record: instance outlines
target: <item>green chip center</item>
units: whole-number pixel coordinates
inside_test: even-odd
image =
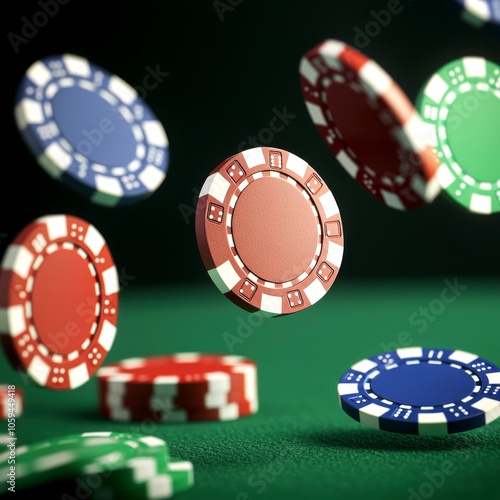
[[[447,133],[449,146],[456,161],[465,172],[478,181],[494,183],[500,179],[500,99],[491,93],[475,89],[473,91],[459,95],[450,108],[447,120]]]

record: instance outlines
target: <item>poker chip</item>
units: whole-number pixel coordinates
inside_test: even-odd
[[[154,436],[112,432],[91,432],[46,440],[17,448],[16,453],[16,489],[22,498],[57,497],[66,498],[71,491],[80,492],[89,489],[96,500],[109,500],[126,498],[134,500],[155,499],[167,499],[194,486],[194,475],[192,462],[169,457],[168,447],[165,441]],[[6,483],[0,486],[0,494],[6,492]],[[0,473],[7,474],[8,467],[0,467]],[[8,452],[0,455],[0,460],[6,460]]]
[[[35,220],[23,229],[8,248],[1,263],[0,286],[0,330],[3,345],[9,359],[14,367],[27,372],[36,384],[52,389],[73,389],[85,383],[103,362],[114,341],[116,329],[119,283],[116,269],[107,244],[95,227],[81,219],[68,215],[51,215]]]
[[[500,0],[454,0],[462,6],[465,12],[481,22],[488,22],[496,24],[500,24]]]
[[[113,206],[132,203],[147,197],[160,186],[166,175],[169,157],[168,140],[163,127],[147,104],[139,97],[135,89],[118,77],[82,57],[69,54],[48,57],[35,62],[29,67],[20,83],[15,103],[15,120],[23,138],[40,165],[53,177],[96,203]]]
[[[126,388],[122,391],[118,391],[108,386],[104,380],[100,385],[100,404],[109,407],[136,407],[134,406],[146,407],[150,409],[175,408],[186,408],[194,410],[211,409],[218,408],[234,402],[238,402],[244,400],[256,400],[257,389],[256,382],[239,387],[233,388],[229,391],[225,392],[217,392],[209,391],[204,393],[172,396],[164,392],[161,387],[149,386],[145,386],[139,391],[132,392]]]
[[[0,419],[16,418],[22,415],[24,408],[24,394],[22,390],[16,387],[14,391],[10,391],[8,385],[0,385]]]
[[[147,408],[101,408],[101,415],[111,420],[119,422],[148,421],[175,423],[209,421],[228,421],[255,414],[257,410],[252,402],[248,401],[237,403],[233,403],[217,408],[204,410],[176,409],[163,409],[151,410]]]
[[[32,444],[16,448],[16,489],[22,489],[29,488],[67,478],[71,479],[83,474],[91,474],[106,473],[113,477],[116,471],[130,467],[130,461],[140,457],[148,457],[154,459],[155,467],[166,468],[168,449],[165,441],[155,437],[112,432],[91,432],[87,433],[71,435],[42,441]],[[0,462],[7,461],[8,451],[0,455]],[[1,474],[6,474],[7,467],[0,469]],[[119,480],[112,479],[118,484]],[[121,475],[117,473],[116,479]]]
[[[101,473],[83,474],[74,479],[61,479],[26,489],[16,491],[16,496],[23,499],[44,498],[68,498],[68,492],[74,492],[91,491],[93,500],[144,500],[151,499],[158,500],[167,499],[185,491],[194,485],[193,463],[175,458],[169,458],[166,466],[158,468],[155,460],[149,457],[141,456],[128,461],[124,468]]]
[[[191,488],[194,484],[193,464],[191,462],[169,457],[167,464],[157,472],[153,472],[156,467],[155,463],[149,458],[141,457],[129,462],[129,468],[113,472],[109,477],[103,476],[88,476],[83,480],[90,484],[101,481],[101,485],[98,492],[92,496],[99,500],[119,500],[126,498],[131,500],[162,499],[170,498]]]
[[[196,234],[201,256],[211,278],[221,293],[243,309],[271,316],[291,314],[311,306],[323,297],[336,279],[343,257],[343,230],[338,205],[331,191],[317,173],[304,160],[283,150],[270,148],[254,148],[235,155],[221,163],[206,180],[199,195],[196,218]]]
[[[303,94],[309,115],[323,138],[347,173],[373,195],[391,208],[402,210],[415,209],[433,201],[441,190],[435,175],[438,165],[420,118],[409,99],[393,79],[375,62],[353,48],[340,41],[327,40],[308,52],[300,62],[300,75]]]
[[[498,141],[498,131],[500,127],[500,66],[480,57],[466,57],[448,63],[432,76],[424,86],[419,95],[417,105],[424,121],[429,129],[432,142],[440,162],[438,178],[443,189],[451,198],[472,212],[483,214],[489,214],[500,211],[500,172],[498,168],[498,159],[500,155],[500,145]]]
[[[190,489],[194,484],[194,472],[193,465],[190,461],[173,458],[171,458],[167,465],[168,473],[172,479],[172,483],[176,494]]]
[[[488,361],[465,351],[415,347],[400,349],[368,358],[357,363],[341,377],[338,387],[341,407],[352,418],[364,424],[378,429],[405,434],[442,435],[468,431],[488,424],[500,417],[500,369]]]
[[[242,357],[203,353],[180,353],[178,354],[129,359],[103,367],[98,371],[99,387],[99,405],[101,416],[116,421],[134,421],[150,419],[160,422],[178,422],[212,420],[232,420],[246,415],[255,414],[258,410],[258,394],[256,365],[252,360]]]

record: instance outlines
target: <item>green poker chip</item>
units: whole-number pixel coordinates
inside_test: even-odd
[[[175,494],[188,490],[194,485],[194,475],[193,464],[189,461],[171,458],[167,465],[167,470],[172,480],[173,489]]]
[[[152,477],[167,467],[168,451],[165,441],[152,436],[111,432],[92,432],[45,440],[18,448],[16,455],[16,489],[20,490],[30,488],[60,480],[69,479],[88,474],[99,474],[110,478],[110,484],[123,482],[125,471],[132,468],[131,462],[139,457],[150,458],[154,464],[154,473]],[[6,472],[8,468],[1,463],[7,460],[7,455],[3,453],[0,457],[0,474]]]
[[[121,500],[125,498],[129,500],[168,499],[191,488],[194,484],[193,466],[191,462],[170,457],[166,465],[155,467],[155,464],[145,457],[141,457],[134,460],[129,461],[126,468],[115,471],[109,476],[98,474],[84,477],[83,481],[87,484],[99,485],[93,491],[93,500]]]
[[[433,145],[440,161],[438,179],[444,191],[462,206],[475,213],[488,214],[500,212],[500,143],[499,139],[500,121],[500,66],[481,57],[465,57],[446,64],[428,80],[421,91],[417,101],[417,107],[433,138]]]
[[[88,498],[94,500],[166,500],[193,487],[194,481],[193,466],[191,462],[170,457],[165,465],[150,457],[141,456],[128,461],[124,467],[107,473],[94,473],[81,475],[76,478],[65,478],[36,486],[16,492],[20,500],[38,498]]]

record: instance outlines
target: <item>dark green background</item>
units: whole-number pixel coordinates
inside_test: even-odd
[[[223,160],[239,151],[238,146],[250,136],[269,126],[275,108],[296,115],[270,144],[291,151],[308,161],[319,172],[334,193],[343,216],[346,251],[340,279],[459,274],[493,276],[500,275],[500,215],[488,216],[471,214],[442,195],[431,205],[407,214],[387,208],[351,179],[324,143],[307,114],[299,82],[298,67],[301,56],[326,38],[336,38],[354,44],[355,27],[363,30],[372,17],[371,10],[387,9],[388,0],[365,1],[355,0],[303,1],[243,0],[220,20],[211,0],[70,1],[15,55],[7,39],[7,32],[20,33],[23,15],[31,18],[40,8],[35,1],[9,2],[4,31],[4,119],[8,135],[4,139],[4,155],[11,154],[3,163],[0,232],[11,238],[33,218],[50,213],[69,212],[89,220],[105,235],[119,268],[123,268],[141,284],[208,280],[197,250],[194,227],[194,211],[197,194],[208,174]],[[133,86],[141,86],[149,66],[170,74],[145,97],[164,125],[171,143],[171,162],[166,182],[151,198],[141,204],[116,210],[92,205],[54,181],[36,164],[17,132],[12,115],[12,104],[17,84],[28,66],[40,57],[63,52],[77,53],[120,75]],[[482,56],[499,63],[500,28],[491,25],[478,30],[463,22],[453,0],[400,0],[403,10],[362,50],[387,70],[414,101],[425,80],[445,63],[467,55]]]
[[[372,20],[370,10],[386,9],[387,1],[321,1],[293,2],[244,0],[220,21],[211,1],[103,2],[72,0],[15,55],[7,39],[7,32],[19,32],[23,17],[38,11],[37,1],[10,3],[4,12],[4,120],[7,124],[4,142],[0,230],[3,248],[27,222],[43,214],[67,212],[93,222],[107,239],[123,280],[117,338],[107,361],[162,352],[199,351],[233,352],[224,339],[239,339],[233,350],[258,362],[261,408],[258,415],[235,422],[172,425],[151,423],[133,426],[108,422],[98,417],[95,379],[78,389],[64,394],[29,386],[2,359],[0,380],[17,384],[26,391],[26,412],[17,422],[20,443],[71,433],[98,430],[135,430],[167,438],[173,455],[194,461],[197,486],[183,498],[246,499],[352,498],[407,499],[412,489],[439,499],[491,498],[497,493],[500,464],[500,421],[470,433],[440,438],[420,438],[380,432],[358,424],[344,414],[337,403],[336,384],[342,373],[358,360],[398,346],[399,338],[413,345],[467,350],[500,364],[499,333],[500,216],[471,215],[442,195],[430,206],[406,214],[389,209],[356,184],[339,165],[311,123],[303,103],[298,74],[299,57],[322,40],[333,37],[353,44],[354,30]],[[284,109],[297,116],[271,143],[302,156],[320,173],[336,196],[343,218],[347,248],[340,276],[327,296],[312,308],[286,318],[265,320],[260,326],[248,328],[251,317],[221,296],[208,278],[195,245],[193,200],[208,173],[222,160],[237,152],[240,143],[269,125],[274,109]],[[16,86],[26,68],[39,57],[62,52],[80,53],[136,86],[141,84],[149,66],[171,73],[146,99],[164,124],[171,143],[171,164],[165,184],[149,199],[132,207],[113,209],[91,205],[48,177],[30,156],[15,127],[11,112]],[[500,29],[489,25],[478,31],[462,21],[452,0],[402,1],[403,11],[363,50],[389,72],[414,100],[425,78],[448,61],[468,55],[481,55],[499,63]],[[468,287],[449,305],[439,302],[446,279]],[[440,487],[425,488],[429,478],[448,466],[453,471]]]

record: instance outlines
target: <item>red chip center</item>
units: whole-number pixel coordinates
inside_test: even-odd
[[[363,94],[359,94],[347,85],[333,81],[326,91],[328,109],[331,111],[335,127],[340,133],[344,142],[355,154],[357,158],[355,162],[361,166],[367,166],[378,174],[378,176],[394,174],[398,174],[401,161],[398,157],[398,144],[391,136],[388,127],[380,119],[377,111],[370,106]]]
[[[59,249],[53,253],[45,256],[44,260],[36,274],[32,294],[33,322],[42,343],[54,354],[66,355],[76,350],[80,350],[83,342],[90,337],[90,330],[95,318],[96,293],[95,288],[96,280],[90,273],[87,261],[77,254],[76,250]]]
[[[281,178],[264,177],[251,182],[241,193],[235,206],[232,219],[232,230],[236,251],[247,268],[262,280],[275,283],[291,281],[307,270],[314,257],[318,241],[317,219],[314,215],[310,204],[296,187]]]

